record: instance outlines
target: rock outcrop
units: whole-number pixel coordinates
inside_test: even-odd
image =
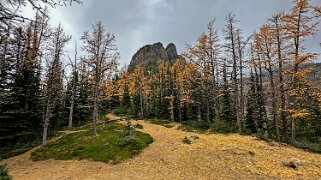
[[[178,59],[185,61],[184,58],[177,53],[176,46],[172,43],[168,44],[168,45],[165,49],[163,45],[159,42],[152,45],[146,45],[138,50],[133,57],[128,67],[128,71],[130,72],[134,70],[138,65],[140,65],[145,69],[151,69],[155,66],[157,61],[162,60],[172,63],[176,61]]]

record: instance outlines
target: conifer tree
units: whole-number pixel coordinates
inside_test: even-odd
[[[84,42],[83,49],[85,51],[90,55],[86,59],[86,63],[90,66],[92,73],[94,87],[93,96],[93,135],[95,136],[97,135],[96,122],[98,118],[98,112],[100,91],[100,87],[105,74],[109,73],[114,71],[117,65],[117,60],[119,57],[119,53],[117,52],[117,48],[115,42],[116,40],[114,35],[110,33],[106,33],[103,25],[101,21],[93,25],[93,30],[90,35],[89,32],[85,32],[81,38]]]
[[[290,53],[292,56],[291,89],[290,92],[290,109],[289,109],[291,116],[291,140],[295,142],[296,132],[296,117],[305,115],[304,110],[297,106],[298,105],[297,100],[302,95],[300,89],[301,89],[300,84],[301,84],[300,79],[306,76],[306,71],[300,69],[300,65],[308,61],[315,59],[316,55],[315,53],[305,53],[302,41],[303,42],[307,37],[312,35],[315,33],[317,24],[318,23],[314,22],[315,16],[311,15],[313,11],[313,8],[310,4],[309,0],[295,0],[294,5],[290,12],[284,14],[281,18],[283,23],[283,27],[286,32],[285,34],[285,38],[291,41],[291,46]]]
[[[71,38],[70,36],[67,36],[61,26],[60,24],[57,28],[55,28],[52,34],[49,51],[49,55],[50,56],[46,57],[47,63],[47,72],[45,84],[46,84],[45,93],[45,111],[43,123],[43,134],[42,143],[44,146],[47,142],[47,137],[49,125],[50,121],[55,114],[54,111],[56,110],[60,111],[59,106],[61,104],[61,100],[63,91],[62,77],[63,79],[62,59],[64,55],[64,48]],[[57,120],[59,119],[54,119]]]
[[[229,83],[227,79],[226,65],[224,62],[223,69],[223,82],[222,87],[223,85],[222,91],[222,95],[221,104],[219,116],[219,121],[217,122],[219,126],[223,125],[229,128],[224,130],[226,131],[234,130],[235,129],[233,128],[237,126],[236,121],[236,109],[235,104],[232,97],[231,93],[231,89],[229,85]]]
[[[247,93],[246,113],[244,125],[246,129],[246,130],[250,132],[251,133],[257,133],[257,119],[259,118],[258,109],[258,99],[257,90],[253,71],[251,68],[250,76],[249,89]]]
[[[273,31],[270,25],[268,24],[264,24],[266,25],[261,26],[260,31],[254,35],[255,39],[255,44],[262,55],[262,63],[269,75],[269,79],[271,96],[271,106],[270,111],[272,115],[273,119],[274,126],[276,133],[277,139],[280,139],[279,124],[277,117],[277,103],[275,86],[274,73],[274,63],[275,65],[274,59],[275,53],[274,42],[275,38],[273,36]]]
[[[226,24],[224,29],[223,29],[225,36],[224,35],[226,42],[224,46],[228,55],[228,62],[231,64],[232,68],[232,73],[231,77],[233,82],[233,87],[232,85],[233,91],[233,99],[235,99],[234,103],[237,111],[237,119],[236,119],[239,131],[240,133],[241,129],[241,122],[242,120],[240,116],[242,113],[240,112],[241,108],[239,106],[239,102],[241,102],[239,94],[238,69],[239,71],[239,59],[237,51],[238,30],[237,26],[236,28],[236,23],[237,21],[234,14],[230,13],[225,19],[226,20]]]

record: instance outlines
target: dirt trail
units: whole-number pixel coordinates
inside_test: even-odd
[[[7,163],[11,174],[14,178],[23,180],[30,179],[34,180],[39,179],[143,179],[245,179],[317,179],[321,179],[321,155],[307,152],[291,147],[274,144],[272,145],[261,141],[257,141],[252,137],[233,134],[229,135],[215,134],[197,134],[181,131],[174,128],[167,128],[149,123],[144,121],[132,121],[133,125],[137,122],[143,125],[142,131],[148,133],[154,138],[154,142],[140,154],[134,158],[115,165],[98,162],[84,161],[76,161],[72,160],[66,161],[51,160],[34,162],[29,159],[32,150],[18,156],[10,158],[0,163]],[[284,166],[283,162],[292,158],[298,158],[301,162],[301,166],[296,170]],[[190,145],[182,143],[182,137],[196,135],[200,138],[194,141]]]

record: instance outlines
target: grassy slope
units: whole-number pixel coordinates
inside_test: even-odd
[[[95,161],[110,162],[118,162],[122,160],[130,158],[139,153],[143,149],[153,142],[152,136],[141,132],[135,131],[132,135],[128,136],[123,135],[124,126],[120,124],[107,124],[109,125],[102,126],[98,128],[98,136],[93,137],[90,129],[86,131],[72,134],[65,136],[62,138],[45,146],[45,147],[35,151],[32,155],[32,160],[42,160],[51,159],[64,160],[75,159],[79,160],[83,159],[87,159]]]

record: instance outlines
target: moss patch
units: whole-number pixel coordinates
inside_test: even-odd
[[[143,149],[153,142],[152,136],[141,132],[135,131],[129,136],[125,136],[123,132],[124,130],[124,125],[118,124],[107,124],[98,128],[98,136],[92,136],[91,130],[86,131],[67,135],[56,141],[48,144],[44,147],[32,153],[32,160],[36,161],[41,160],[53,159],[60,160],[72,160],[70,159],[79,160],[86,159],[96,161],[109,162],[116,163],[122,160],[126,159],[131,158],[137,154]]]

